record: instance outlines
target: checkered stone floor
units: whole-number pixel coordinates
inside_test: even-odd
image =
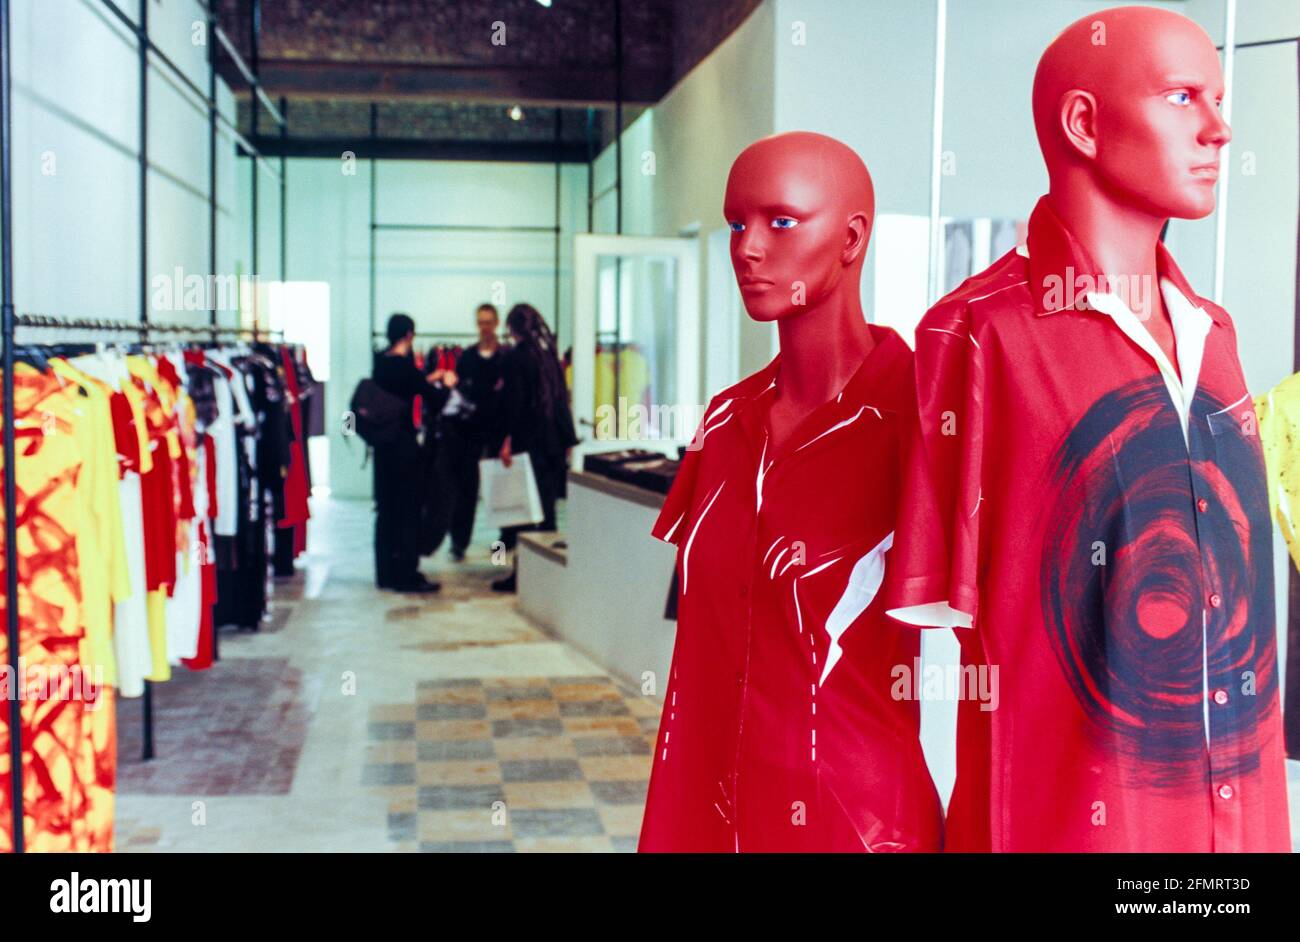
[[[660,710],[659,703],[604,676],[583,677],[453,679],[419,683],[414,703],[372,708],[363,785],[385,790],[389,798],[388,833],[399,849],[438,852],[632,852],[636,848]]]

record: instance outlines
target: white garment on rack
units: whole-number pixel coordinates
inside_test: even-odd
[[[206,431],[215,447],[216,485],[217,512],[212,525],[213,534],[221,536],[233,536],[237,533],[238,513],[238,477],[235,402],[231,381],[222,374],[214,376],[214,389],[217,411],[217,416]]]
[[[166,599],[166,632],[168,661],[173,665],[197,656],[201,611],[201,551],[197,542],[193,541],[183,551],[177,553],[177,576],[172,595]]]
[[[152,655],[149,641],[146,596],[144,533],[141,481],[139,474],[129,470],[119,482],[119,491],[131,595],[114,605],[114,646],[117,662],[119,692],[122,697],[140,697],[144,691],[144,680],[152,669]]]

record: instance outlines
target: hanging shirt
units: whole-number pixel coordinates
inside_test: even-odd
[[[985,680],[997,703],[965,695],[959,705],[957,779],[948,811],[946,846],[957,851],[1286,851],[1290,841],[1280,719],[1268,499],[1255,413],[1241,372],[1233,323],[1222,309],[1195,295],[1163,245],[1157,245],[1158,286],[1108,283],[1044,200],[1029,220],[1027,254],[1009,253],[931,308],[917,329],[916,384],[919,412],[886,596],[891,614],[911,624],[957,627],[967,675]],[[1177,372],[1119,294],[1118,289],[1160,291],[1177,339]]]
[[[896,332],[871,326],[875,347],[838,396],[807,415],[781,449],[769,447],[766,418],[779,388],[780,360],[713,398],[652,533],[678,545],[678,630],[641,833],[641,851],[920,851],[940,849],[941,809],[918,742],[919,703],[892,695],[896,664],[911,670],[919,652],[919,633],[886,620],[877,594],[887,563],[900,483],[900,413],[910,402],[911,353]]]
[[[99,383],[59,357],[49,360],[51,372],[72,390],[75,415],[73,427],[83,459],[77,479],[78,518],[75,533],[79,558],[95,562],[80,567],[82,613],[85,629],[81,655],[82,668],[99,671],[105,685],[117,685],[116,659],[113,648],[113,602],[129,596],[130,588],[125,569],[126,553],[122,531],[121,507],[118,489],[118,462],[115,444],[109,394]]]
[[[136,398],[137,388],[127,372],[122,357],[101,353],[76,358],[71,363],[80,370],[107,383],[113,389],[111,400],[114,445],[117,453],[118,477],[117,493],[122,527],[122,551],[126,580],[124,595],[115,589],[113,612],[113,645],[117,668],[118,691],[122,697],[140,697],[144,690],[144,681],[152,667],[152,654],[149,641],[141,470],[152,466],[145,430],[147,426],[142,398]]]
[[[213,536],[232,536],[236,535],[239,516],[238,484],[239,480],[239,456],[237,452],[237,425],[247,425],[252,420],[240,408],[239,392],[246,394],[241,376],[217,352],[208,352],[204,358],[218,371],[214,376],[216,417],[207,430],[214,448],[214,473],[212,481],[216,496],[216,512],[212,527]]]
[[[115,767],[114,710],[108,688],[94,690],[94,679],[80,670],[85,628],[81,597],[80,567],[97,563],[78,559],[77,527],[79,520],[77,482],[84,460],[75,426],[79,419],[78,392],[54,376],[19,363],[14,372],[14,427],[0,430],[14,437],[20,658],[23,668],[13,682],[26,686],[21,705],[22,785],[27,849],[36,852],[111,851]],[[0,723],[0,853],[12,850],[12,830],[9,701],[18,691],[3,689]],[[7,637],[0,631],[0,663],[8,663]],[[0,553],[0,579],[11,561]],[[0,617],[4,617],[8,596],[0,592]],[[0,676],[0,689],[10,680]]]

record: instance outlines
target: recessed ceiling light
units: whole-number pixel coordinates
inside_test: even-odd
[[[552,5],[551,0],[536,0],[540,5],[549,9]]]
[[[519,105],[513,105],[508,112],[510,118],[515,121],[520,121],[523,117],[523,111]]]

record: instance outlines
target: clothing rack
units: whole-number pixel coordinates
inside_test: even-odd
[[[266,331],[259,328],[230,327],[196,324],[159,324],[147,322],[134,323],[116,319],[71,318],[31,313],[15,316],[14,322],[15,327],[134,332],[140,334],[203,334],[213,338],[250,337],[255,340],[267,339],[280,340],[280,331]]]
[[[157,324],[149,323],[148,184],[150,165],[148,147],[148,80],[151,59],[207,108],[209,137],[209,262],[215,270],[217,230],[217,125],[236,142],[238,154],[250,157],[253,180],[251,221],[253,277],[257,276],[257,177],[259,165],[279,181],[282,190],[281,255],[283,269],[285,233],[283,160],[279,173],[218,109],[216,78],[217,46],[223,50],[245,80],[253,98],[254,129],[259,103],[282,129],[286,123],[283,114],[272,103],[258,79],[257,44],[260,27],[260,0],[252,0],[249,21],[254,63],[251,69],[218,25],[212,3],[199,0],[207,27],[209,80],[206,94],[149,36],[148,3],[141,4],[139,21],[132,20],[114,0],[101,0],[103,7],[136,39],[139,77],[139,268],[140,304],[138,322],[84,318],[64,318],[32,313],[17,316],[13,299],[12,152],[12,74],[10,1],[0,0],[0,335],[2,368],[4,487],[6,575],[6,612],[7,656],[12,678],[18,679],[19,631],[15,460],[13,395],[14,337],[17,327],[137,333],[143,343],[152,335],[202,334],[213,340],[220,337],[249,336],[254,340],[275,339],[278,332],[260,331],[255,300],[253,329],[219,327],[216,307],[209,308],[207,325]],[[17,696],[9,696],[10,796],[14,853],[25,852],[21,704]],[[153,758],[152,684],[146,681],[144,697],[145,723],[144,759]]]
[[[12,428],[11,385],[11,348],[14,328],[20,327],[112,332],[128,332],[137,334],[141,342],[148,342],[150,335],[202,334],[213,341],[221,337],[248,337],[254,340],[275,339],[279,332],[266,332],[256,328],[236,328],[197,324],[156,324],[143,321],[136,323],[115,319],[73,318],[30,313],[11,317],[13,327],[7,327],[5,334],[5,429]],[[142,701],[143,722],[142,737],[142,762],[155,758],[154,735],[153,682],[146,679]],[[11,501],[8,494],[13,476],[6,473],[6,532],[16,513],[9,508],[16,508],[16,498]],[[5,435],[5,469],[12,468],[12,436]],[[8,612],[17,614],[16,591],[9,596]],[[8,566],[5,574],[16,580],[17,566]],[[213,628],[213,651],[215,660],[218,632]],[[18,677],[16,656],[12,662],[13,677]],[[11,652],[17,652],[17,643],[11,639]],[[7,551],[7,558],[16,559],[15,553]],[[15,706],[20,704],[16,698],[10,702]],[[19,765],[15,759],[12,768],[19,769]],[[11,735],[11,743],[19,738]],[[11,728],[17,728],[11,719]],[[6,255],[9,244],[6,238]]]

